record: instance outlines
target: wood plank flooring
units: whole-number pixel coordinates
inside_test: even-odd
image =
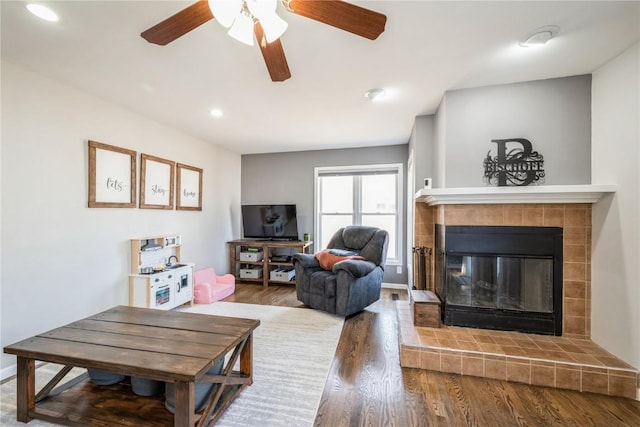
[[[640,426],[640,402],[630,399],[534,386],[489,379],[404,368],[399,365],[397,323],[393,293],[406,300],[405,290],[383,289],[382,298],[364,311],[346,319],[333,363],[325,387],[315,422],[315,426],[397,426],[401,427],[420,426]],[[261,285],[237,283],[235,294],[224,300],[247,303],[296,307],[305,307],[297,300],[294,286],[271,286],[265,290]]]

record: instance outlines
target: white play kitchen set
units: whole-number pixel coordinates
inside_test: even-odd
[[[180,263],[181,236],[176,235],[156,237],[131,239],[131,273],[129,277],[129,306],[168,310],[186,303],[193,303],[193,263]]]

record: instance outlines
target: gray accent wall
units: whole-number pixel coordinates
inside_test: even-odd
[[[313,241],[314,219],[314,168],[322,167],[403,163],[403,176],[406,176],[406,167],[408,155],[408,144],[391,146],[294,152],[243,155],[241,159],[241,204],[293,204],[297,206],[299,234],[309,233]],[[395,265],[385,269],[384,282],[395,283],[407,283],[406,264],[406,252],[402,257],[402,272],[398,275]],[[402,233],[406,242],[406,221],[403,217]],[[406,178],[401,196],[406,195]],[[313,247],[313,251],[320,250]],[[405,202],[401,200],[403,207]]]
[[[435,133],[435,123],[433,115],[425,115],[423,116],[417,116],[415,120],[414,131],[412,135],[412,139],[410,145],[414,152],[414,190],[417,191],[424,187],[424,178],[431,178],[433,181],[435,169],[434,171],[435,159],[434,160]]]
[[[477,88],[448,91],[438,111],[437,128],[438,187],[456,188],[461,187],[481,187],[486,185],[483,180],[483,160],[489,151],[495,157],[497,145],[491,139],[525,138],[531,141],[534,150],[543,155],[546,175],[544,185],[590,184],[591,177],[591,75],[575,76]],[[445,129],[440,128],[444,122]]]

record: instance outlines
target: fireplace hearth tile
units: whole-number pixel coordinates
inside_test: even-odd
[[[628,369],[632,368],[630,365],[610,355],[606,356],[595,356],[596,359],[604,366],[623,369]]]
[[[556,387],[559,388],[581,391],[581,371],[580,367],[576,365],[557,363],[556,366]]]
[[[452,331],[452,335],[458,340],[470,341],[474,341],[474,339],[473,334],[470,333],[463,329],[460,330]]]
[[[476,342],[483,344],[495,344],[495,342],[492,337],[482,334],[478,334],[475,338]]]
[[[573,360],[574,361],[582,364],[586,364],[594,366],[606,366],[595,357],[591,355],[582,353],[569,353],[569,354]]]
[[[441,328],[415,327],[410,316],[403,316],[398,314],[401,366],[444,372],[451,372],[536,385],[599,393],[636,399],[636,388],[640,383],[640,376],[638,371],[588,339],[563,336],[561,337],[445,326]],[[409,301],[396,301],[399,314],[408,308]],[[419,337],[419,343],[404,340],[405,336]],[[509,342],[513,345],[497,345],[496,341]],[[446,347],[441,344],[444,340]]]
[[[624,376],[620,376],[610,372],[609,377],[609,394],[619,396],[627,397],[632,399],[636,397],[634,392],[634,384],[636,383],[636,379],[630,375]]]
[[[502,351],[506,354],[517,356],[524,356],[527,354],[525,350],[519,346],[516,345],[504,346],[505,345],[501,346]]]
[[[509,346],[514,344],[514,342],[511,338],[507,337],[497,336],[498,337],[494,337],[493,339],[496,344],[505,345]]]
[[[501,346],[497,344],[480,343],[481,350],[486,353],[498,353],[498,354],[503,352],[503,350]]]
[[[507,365],[505,356],[501,356],[485,354],[484,356],[485,362],[485,377],[490,378],[501,380],[506,380],[507,376]]]
[[[448,348],[457,348],[458,346],[458,341],[454,339],[439,339],[439,344],[441,347]]]
[[[452,351],[442,350],[440,355],[441,371],[444,372],[451,373],[462,374],[462,357],[461,353],[456,351]]]
[[[423,350],[420,355],[420,365],[422,369],[431,370],[442,372],[441,369],[441,356],[439,350]]]
[[[571,343],[559,343],[558,346],[561,349],[566,352],[575,353],[585,353],[584,349],[578,345]]]
[[[539,348],[544,350],[555,351],[561,350],[561,347],[560,347],[556,344],[550,341],[546,341],[538,340],[539,341],[534,344]]]
[[[609,377],[608,373],[606,369],[599,369],[595,368],[585,367],[582,371],[582,383],[581,390],[583,391],[604,394],[608,394],[608,387]]]
[[[457,348],[464,350],[476,351],[477,352],[482,351],[480,344],[477,343],[472,341],[457,341]]]
[[[537,344],[532,340],[529,338],[513,338],[514,344],[520,347],[525,349],[528,348],[539,348]]]
[[[526,384],[530,384],[531,376],[531,364],[529,361],[523,362],[521,359],[507,358],[506,373],[506,380],[508,381],[525,383]]]
[[[551,362],[533,361],[531,363],[531,380],[530,384],[535,385],[551,387],[555,387],[555,363]]]
[[[420,362],[421,352],[420,350],[407,347],[401,348],[400,357],[402,366],[417,368],[420,368]]]
[[[462,354],[462,375],[469,375],[473,376],[484,377],[484,359],[482,355],[479,356],[475,354]]]

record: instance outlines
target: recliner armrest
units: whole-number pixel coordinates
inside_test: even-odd
[[[363,277],[367,275],[373,271],[377,267],[376,264],[370,261],[362,260],[346,260],[338,262],[334,265],[333,269],[333,273],[337,274],[339,270],[343,270],[350,273],[355,277]]]
[[[299,262],[303,268],[308,268],[321,267],[317,259],[313,254],[296,253],[292,257],[293,263]]]

